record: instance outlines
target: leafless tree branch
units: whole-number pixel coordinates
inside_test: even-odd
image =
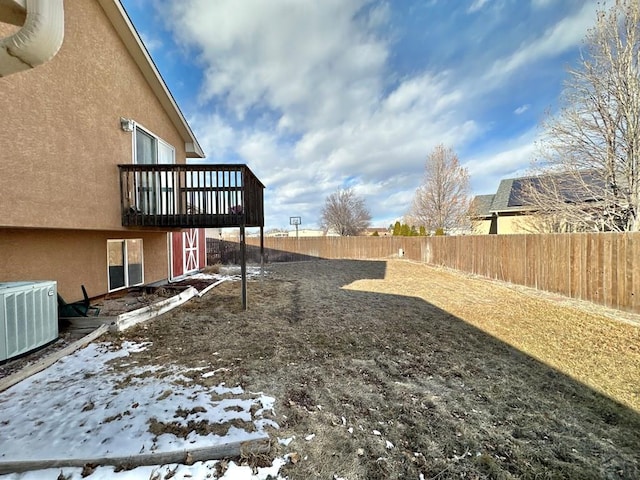
[[[584,50],[579,65],[568,72],[569,77],[563,93],[563,106],[559,113],[544,124],[542,166],[538,172],[545,178],[527,192],[540,217],[540,224],[554,230],[640,231],[640,177],[639,173],[640,137],[640,4],[635,0],[617,0],[609,10],[598,11],[596,26],[587,33]],[[586,201],[579,204],[571,199],[579,198]]]
[[[469,220],[469,209],[470,205],[469,192],[469,176],[466,168],[461,167],[457,156],[453,150],[442,145],[438,145],[427,157],[423,182],[416,191],[413,202],[411,217],[418,225],[422,225],[432,232],[438,229],[445,231],[468,225]]]
[[[333,193],[327,197],[321,215],[321,226],[326,231],[333,230],[343,236],[353,236],[357,235],[370,226],[371,216],[362,198],[357,196],[351,188]]]

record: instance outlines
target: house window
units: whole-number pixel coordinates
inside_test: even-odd
[[[108,266],[108,277],[109,291],[142,284],[144,280],[143,275],[143,243],[142,239],[128,239],[124,240],[107,240]]]
[[[177,199],[174,194],[175,174],[169,171],[150,171],[137,174],[136,182],[138,186],[137,195],[137,204],[143,213],[152,215],[163,214],[175,214]],[[134,163],[147,165],[168,164],[175,164],[175,148],[143,128],[136,124],[134,139],[135,144],[134,153]]]
[[[135,141],[134,158],[134,163],[141,164],[171,164],[175,163],[175,151],[174,147],[148,131],[136,124],[134,137]]]

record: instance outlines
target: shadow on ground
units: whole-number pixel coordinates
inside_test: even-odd
[[[446,478],[639,478],[640,415],[632,410],[506,344],[422,299],[403,295],[367,292],[343,288],[360,279],[375,279],[386,282],[387,264],[381,261],[315,261],[302,263],[269,265],[266,278],[248,283],[249,310],[243,312],[238,302],[239,283],[225,283],[201,299],[192,302],[163,317],[126,333],[127,338],[153,340],[153,346],[139,355],[139,361],[168,362],[188,366],[208,364],[220,369],[216,380],[277,397],[276,420],[282,427],[273,436],[295,439],[287,446],[275,445],[271,454],[294,453],[294,461],[282,471],[292,479],[333,478],[363,479]],[[465,291],[454,291],[452,295],[465,296]]]

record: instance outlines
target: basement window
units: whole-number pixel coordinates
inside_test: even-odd
[[[108,269],[108,283],[110,292],[116,290],[132,286],[140,285],[144,283],[143,252],[143,243],[142,239],[128,239],[124,240],[107,240]]]

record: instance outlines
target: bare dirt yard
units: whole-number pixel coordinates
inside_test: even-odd
[[[248,282],[248,311],[240,309],[240,282],[225,282],[207,294],[153,321],[125,332],[120,339],[153,341],[152,347],[138,354],[137,362],[216,367],[216,377],[206,379],[276,397],[274,441],[268,459],[290,453],[290,463],[280,472],[292,479],[410,479],[483,478],[560,479],[640,478],[640,329],[637,325],[607,317],[596,308],[588,311],[531,291],[405,261],[344,261],[268,264],[266,277]],[[276,439],[294,439],[286,447]]]

